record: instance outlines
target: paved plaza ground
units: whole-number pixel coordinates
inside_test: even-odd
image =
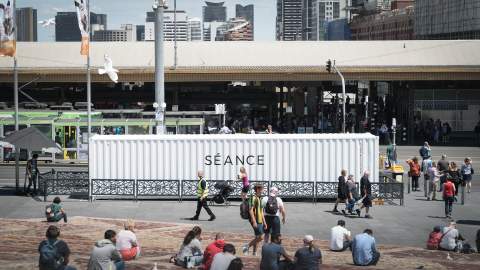
[[[312,234],[318,241],[327,265],[324,269],[351,269],[351,254],[327,252],[327,242],[330,228],[341,218],[346,220],[347,227],[354,234],[360,233],[366,228],[372,228],[383,256],[376,269],[414,269],[423,265],[423,269],[480,269],[480,254],[468,255],[451,254],[453,261],[447,260],[446,252],[434,252],[423,249],[429,233],[435,225],[447,225],[442,201],[426,201],[422,192],[407,193],[404,206],[386,203],[382,206],[375,206],[372,210],[373,219],[340,216],[329,212],[333,207],[333,202],[323,202],[315,204],[308,202],[286,202],[287,221],[281,232],[288,239],[284,242],[289,252],[293,253],[301,244],[301,237],[306,234]],[[70,219],[67,225],[60,223],[64,237],[72,246],[74,263],[83,270],[94,241],[101,238],[103,231],[110,228],[119,229],[123,219],[132,218],[139,221],[139,236],[145,249],[145,256],[134,264],[129,264],[128,269],[151,269],[153,262],[161,263],[158,269],[177,269],[167,262],[170,255],[176,252],[183,236],[194,223],[185,219],[194,215],[195,202],[191,201],[178,202],[174,201],[99,201],[91,202],[62,197]],[[37,258],[37,245],[42,238],[48,225],[43,219],[45,203],[38,198],[11,196],[11,189],[3,188],[0,192],[0,237],[6,243],[12,243],[13,247],[3,244],[0,250],[0,269],[34,269]],[[207,232],[204,236],[204,245],[211,241],[214,232],[219,231],[227,233],[227,241],[233,242],[238,248],[250,238],[252,233],[247,221],[241,219],[239,215],[239,202],[233,202],[232,206],[217,206],[212,208],[218,219],[212,222],[206,221],[207,217],[204,213],[197,223]],[[473,192],[466,195],[466,205],[454,204],[453,218],[457,221],[460,233],[474,245],[476,232],[480,229],[480,177],[475,175]],[[459,159],[464,155],[480,158],[478,148],[452,149],[444,149],[437,154],[444,152]],[[256,269],[259,257],[244,257],[249,269]],[[9,177],[7,186],[11,186],[11,167],[0,167],[0,173]],[[399,149],[399,159],[407,158],[417,147],[410,149]]]

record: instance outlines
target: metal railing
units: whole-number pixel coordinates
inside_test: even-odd
[[[88,172],[62,172],[53,170],[40,176],[40,185],[45,201],[49,195],[61,195],[84,194],[89,197],[90,200],[98,198],[113,199],[176,199],[180,201],[187,199],[195,199],[196,197],[198,180],[184,179],[186,180],[169,180],[165,179],[153,180],[129,179],[92,179],[89,184]],[[252,188],[255,184],[262,184],[264,187],[264,195],[267,195],[271,187],[276,187],[279,189],[278,196],[287,199],[296,199],[311,200],[315,202],[322,199],[333,199],[337,197],[338,182],[329,182],[307,181],[303,182],[293,181],[264,181],[250,180]],[[404,183],[390,182],[394,179],[382,178],[380,183],[371,183],[372,187],[372,195],[373,199],[381,199],[391,201],[396,200],[400,200],[400,205],[404,205]],[[215,184],[227,182],[233,189],[229,198],[234,199],[240,198],[242,187],[241,181],[231,180],[208,180],[208,186],[210,197],[220,192],[215,188]]]

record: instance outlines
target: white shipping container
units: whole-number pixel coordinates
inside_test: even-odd
[[[96,135],[91,138],[89,146],[89,165],[90,179],[131,179],[190,180],[196,179],[196,170],[204,170],[207,179],[218,180],[236,179],[241,166],[246,167],[250,180],[277,181],[307,181],[336,182],[341,170],[346,169],[349,174],[353,174],[358,181],[366,169],[371,172],[370,181],[378,183],[378,170],[379,140],[375,135],[367,134],[273,134],[193,135]]]

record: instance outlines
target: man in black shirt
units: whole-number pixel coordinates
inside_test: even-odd
[[[447,157],[444,153],[441,158],[442,159],[437,162],[437,167],[438,171],[443,175],[440,178],[440,187],[439,192],[441,192],[443,187],[443,185],[446,181],[447,175],[447,173],[449,169],[449,160],[448,162]]]
[[[338,179],[337,194],[337,199],[334,207],[333,212],[339,212],[337,208],[338,204],[341,202],[345,202],[347,198],[347,191],[346,182],[345,178],[347,174],[347,171],[343,169],[341,172],[341,177],[340,175]]]
[[[29,182],[26,192],[27,194],[30,193],[30,189],[33,183],[33,195],[37,195],[37,179],[39,172],[37,163],[38,161],[38,154],[34,154],[31,159],[27,162],[26,171]]]
[[[40,255],[39,260],[39,270],[76,270],[76,268],[68,265],[69,261],[70,251],[68,245],[63,241],[58,239],[60,232],[59,228],[52,225],[47,228],[46,234],[47,239],[42,241],[39,246],[38,249]]]
[[[366,170],[360,181],[360,189],[362,200],[362,204],[360,208],[356,210],[358,216],[360,217],[361,215],[361,209],[365,208],[366,210],[365,218],[372,218],[369,214],[369,208],[372,207],[371,182],[370,184],[369,177],[369,171]]]

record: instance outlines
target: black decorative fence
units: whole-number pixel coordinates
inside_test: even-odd
[[[48,195],[63,195],[84,194],[91,199],[101,198],[122,199],[174,199],[178,200],[191,199],[196,199],[198,180],[147,180],[125,179],[92,179],[89,187],[88,172],[57,172],[53,171],[40,176],[40,185],[45,200]],[[272,187],[277,187],[279,191],[278,196],[287,199],[297,199],[317,201],[323,199],[336,199],[338,184],[337,182],[324,182],[306,181],[302,182],[294,181],[256,181],[252,180],[250,185],[261,184],[264,186],[264,195],[268,195],[268,190]],[[404,198],[404,187],[403,183],[392,182],[385,178],[381,178],[381,183],[372,183],[372,197],[389,201],[399,200],[399,204],[403,206]],[[208,186],[210,197],[220,192],[214,187],[218,183],[227,183],[234,189],[229,198],[240,198],[242,187],[241,181],[225,180],[208,180]]]

